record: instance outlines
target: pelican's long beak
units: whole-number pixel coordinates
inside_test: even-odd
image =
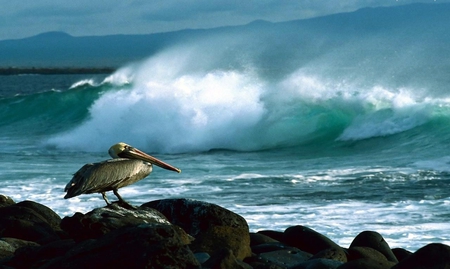
[[[158,166],[165,169],[174,171],[180,173],[181,173],[181,170],[156,158],[147,154],[144,152],[140,150],[133,147],[129,147],[120,154],[125,156],[124,157],[132,159],[139,159],[150,163]]]

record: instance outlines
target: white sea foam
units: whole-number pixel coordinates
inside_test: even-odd
[[[221,51],[217,49],[206,52],[200,47],[188,46],[169,49],[146,60],[123,67],[102,82],[112,84],[111,89],[104,92],[89,109],[89,118],[73,129],[50,138],[47,142],[58,147],[89,151],[101,151],[120,140],[148,148],[153,151],[174,153],[206,151],[212,149],[255,150],[300,145],[328,135],[330,140],[349,141],[392,135],[409,130],[427,123],[435,116],[437,110],[450,107],[448,100],[422,96],[413,88],[393,88],[378,85],[362,86],[355,82],[339,81],[332,77],[324,77],[314,68],[299,68],[278,79],[272,79],[263,76],[250,67],[252,63],[246,63],[238,68],[227,68],[220,60]]]
[[[71,89],[84,86],[97,86],[98,84],[92,79],[84,79],[86,80],[82,80],[75,83],[71,85],[69,89]]]

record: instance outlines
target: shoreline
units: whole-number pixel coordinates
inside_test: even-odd
[[[117,70],[117,68],[109,67],[0,67],[0,75],[52,75],[75,74],[108,74],[112,73]]]
[[[391,248],[380,233],[373,231],[361,231],[353,240],[349,247],[340,246],[327,236],[299,223],[294,223],[284,231],[266,230],[250,233],[247,221],[241,216],[225,208],[204,201],[181,198],[150,201],[138,206],[133,206],[127,203],[119,202],[96,208],[85,214],[78,212],[72,216],[60,217],[50,207],[28,200],[15,203],[9,196],[0,195],[0,266],[7,268],[86,268],[113,267],[195,269],[219,268],[228,269],[323,269],[405,269],[450,268],[450,246],[439,243],[429,243],[413,253],[403,248]]]

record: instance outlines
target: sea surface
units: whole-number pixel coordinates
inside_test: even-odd
[[[241,53],[236,59],[218,60],[216,51],[204,42],[195,47],[174,47],[138,62],[125,65],[112,74],[96,75],[30,75],[0,76],[0,193],[11,197],[16,201],[33,200],[51,208],[62,217],[88,211],[106,205],[100,194],[81,195],[67,200],[63,199],[65,185],[76,171],[86,163],[102,161],[109,158],[107,151],[111,145],[121,141],[126,142],[181,169],[179,174],[156,167],[150,176],[135,184],[118,190],[132,204],[138,205],[152,200],[170,198],[190,198],[217,204],[241,215],[248,221],[251,231],[270,229],[281,231],[292,225],[305,225],[323,234],[346,248],[361,231],[372,230],[381,233],[391,247],[402,247],[413,251],[429,243],[437,242],[450,244],[450,94],[448,74],[450,70],[444,65],[437,66],[417,51],[398,51],[403,56],[379,63],[374,51],[364,51],[371,57],[353,56],[354,45],[305,60],[291,61],[288,67],[281,62],[261,65],[256,60],[264,54]],[[234,55],[235,51],[228,48],[226,55]],[[108,193],[109,200],[115,200],[113,193]]]

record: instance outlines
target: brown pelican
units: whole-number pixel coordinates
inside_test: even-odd
[[[101,193],[108,206],[110,204],[104,192],[112,190],[118,198],[120,202],[127,204],[119,194],[118,189],[136,182],[148,176],[152,171],[152,164],[180,173],[181,170],[151,156],[125,143],[121,142],[110,147],[109,154],[113,158],[102,162],[86,164],[76,172],[70,182],[66,185],[65,190],[67,193],[64,197],[65,199],[77,196],[81,194]]]

